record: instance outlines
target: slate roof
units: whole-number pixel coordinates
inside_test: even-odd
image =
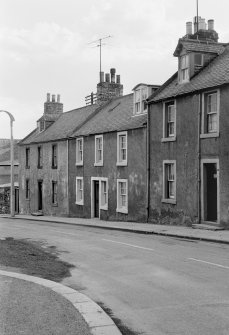
[[[229,84],[229,46],[226,46],[224,52],[218,56],[205,67],[197,74],[191,78],[190,82],[179,84],[178,81],[178,74],[177,72],[166,82],[150,97],[149,97],[148,101],[155,102],[182,95],[191,93],[197,91],[220,86],[225,84]]]
[[[67,138],[70,134],[88,118],[98,107],[97,105],[90,105],[67,112],[64,113],[48,128],[45,131],[39,132],[37,128],[20,142],[20,145],[25,145],[33,143],[40,143],[45,142],[54,141]]]
[[[227,44],[225,43],[210,42],[206,43],[206,41],[197,40],[189,39],[183,38],[185,39],[179,39],[178,44],[175,50],[174,55],[174,56],[178,56],[182,48],[184,48],[188,51],[186,52],[192,52],[211,53],[220,54],[225,50],[225,46],[227,46]]]
[[[10,165],[10,140],[8,139],[0,139],[0,166],[5,165]],[[17,146],[18,140],[14,140],[14,164],[17,165],[18,165],[18,144]]]
[[[92,118],[76,131],[72,133],[72,137],[81,136],[86,136],[92,134],[100,134],[108,132],[117,131],[122,131],[130,129],[134,129],[143,127],[147,120],[147,115],[145,114],[137,116],[133,116],[133,94],[126,95],[112,100],[101,108]]]

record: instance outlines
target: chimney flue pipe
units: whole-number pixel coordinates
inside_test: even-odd
[[[212,19],[208,20],[208,30],[214,30],[214,21],[215,20]]]
[[[52,95],[52,102],[55,102],[55,95]]]
[[[192,22],[186,22],[186,34],[188,35],[192,35]]]
[[[50,93],[47,93],[47,102],[50,102]]]
[[[111,78],[111,82],[114,83],[115,83],[115,77],[116,69],[115,68],[111,68],[110,70]]]

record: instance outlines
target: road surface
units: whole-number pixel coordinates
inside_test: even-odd
[[[102,303],[113,312],[114,316],[118,318],[127,326],[138,334],[151,335],[163,335],[167,334],[182,335],[229,335],[229,246],[225,245],[150,235],[146,235],[61,224],[7,219],[0,218],[0,237],[30,238],[37,241],[41,241],[50,246],[56,246],[60,254],[60,258],[75,265],[71,278],[66,278],[63,283],[81,291],[97,302]]]

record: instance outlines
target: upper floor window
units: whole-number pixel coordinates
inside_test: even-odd
[[[30,148],[26,148],[25,150],[26,160],[25,158],[26,162],[25,161],[26,168],[30,168]]]
[[[37,150],[38,160],[37,164],[38,162],[37,166],[39,169],[42,168],[43,162],[43,157],[42,146],[38,146]]]
[[[174,161],[164,161],[163,164],[163,202],[175,203],[176,201],[176,162]]]
[[[58,166],[57,161],[57,144],[53,144],[52,147],[52,168],[57,168],[57,164]]]
[[[189,79],[189,55],[183,55],[185,56],[181,56],[180,61],[179,77],[179,81],[182,82],[187,82]]]
[[[201,67],[203,66],[203,55],[199,53],[195,53],[194,56],[194,66]]]
[[[208,92],[207,92],[203,94],[202,117],[202,137],[207,137],[218,136],[219,132],[219,90]]]
[[[41,131],[45,130],[45,121],[44,120],[40,120],[39,123],[39,132],[43,132]]]
[[[137,115],[148,112],[147,111],[147,107],[146,100],[148,96],[148,87],[146,86],[140,86],[138,89],[134,90],[134,114]]]
[[[121,132],[117,134],[117,165],[127,165],[127,132]]]
[[[26,179],[25,196],[26,200],[29,200],[30,198],[30,180],[28,179]]]
[[[79,138],[77,139],[76,140],[76,165],[83,165],[83,138]]]
[[[103,136],[101,135],[97,136],[95,136],[95,161],[94,165],[97,166],[102,166],[103,164]]]
[[[176,104],[174,100],[173,101],[165,102],[163,106],[163,140],[161,141],[174,141],[176,138]]]

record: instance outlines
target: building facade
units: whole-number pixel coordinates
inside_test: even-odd
[[[174,75],[149,99],[150,137],[150,221],[174,224],[189,224],[202,222],[229,227],[228,207],[229,191],[228,185],[229,179],[228,169],[229,165],[228,134],[229,74],[229,49],[227,44],[218,42],[218,35],[214,29],[214,22],[209,20],[207,29],[204,19],[199,18],[199,31],[196,26],[197,18],[194,19],[194,33],[192,33],[192,23],[187,23],[187,33],[178,43],[174,56],[178,58],[178,72]]]

